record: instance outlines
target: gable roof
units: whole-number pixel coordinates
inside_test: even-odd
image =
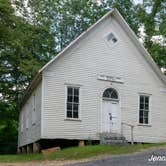
[[[70,49],[72,49],[77,43],[87,35],[88,35],[90,31],[94,29],[97,25],[101,23],[107,18],[111,15],[113,15],[126,32],[133,42],[137,47],[142,54],[153,70],[158,76],[162,82],[166,85],[166,78],[165,76],[158,67],[154,61],[151,56],[144,47],[139,41],[137,37],[133,31],[121,15],[117,9],[112,9],[111,11],[107,13],[100,19],[94,24],[74,40],[65,48],[51,60],[42,67],[38,72],[30,84],[26,91],[24,96],[22,100],[22,104],[25,100],[29,93],[29,96],[37,84],[36,82],[40,82],[40,81],[42,77],[42,72],[55,61],[66,52]]]
[[[96,25],[100,23],[105,19],[112,14],[117,20],[133,41],[134,43],[139,49],[144,56],[147,61],[151,66],[155,73],[159,76],[162,81],[166,84],[166,78],[164,74],[163,75],[161,71],[158,67],[154,61],[151,56],[141,43],[139,41],[137,37],[133,31],[129,26],[122,16],[121,15],[117,9],[114,9],[112,10],[106,14],[94,24],[73,41],[63,50],[56,56],[40,69],[39,72],[40,73],[44,70],[57,59],[69,49],[70,49],[89,32],[94,28],[96,27]]]

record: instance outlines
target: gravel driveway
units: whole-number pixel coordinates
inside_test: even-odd
[[[164,148],[165,149],[161,149],[139,152],[132,154],[123,155],[119,155],[107,157],[93,161],[85,162],[85,163],[65,165],[68,166],[166,166],[166,149]],[[152,161],[148,161],[152,159],[150,158],[154,158],[153,159]]]

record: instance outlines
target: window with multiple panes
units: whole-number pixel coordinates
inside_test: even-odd
[[[112,88],[109,88],[105,90],[103,94],[103,98],[106,99],[118,100],[118,94],[116,90]]]
[[[67,110],[67,115],[66,113],[67,118],[79,118],[79,87],[67,87],[67,106],[66,104]]]
[[[139,123],[144,124],[148,124],[149,122],[149,96],[141,95],[140,96],[139,111]]]
[[[26,117],[25,121],[27,122],[25,122],[26,128],[27,130],[29,127],[29,111],[26,105],[26,112],[25,110],[26,115],[25,113]]]
[[[20,117],[21,115],[20,119],[21,117],[20,122],[21,134],[23,131],[23,125],[24,121],[23,114],[24,116],[23,111],[21,111]]]
[[[36,121],[36,97],[35,93],[32,97],[32,125],[35,125]]]

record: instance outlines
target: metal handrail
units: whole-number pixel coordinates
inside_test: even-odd
[[[130,127],[134,126],[133,127],[135,126],[128,123],[124,122],[121,123],[124,124],[128,126],[132,126]]]
[[[133,135],[134,125],[129,124],[129,123],[124,122],[120,123],[122,124],[122,128],[121,133],[123,136],[123,125],[129,126],[131,130],[131,143],[133,146],[134,142],[134,136]]]

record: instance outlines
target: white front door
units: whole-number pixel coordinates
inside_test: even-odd
[[[102,132],[107,132],[120,133],[120,123],[121,123],[120,119],[120,115],[119,102],[111,101],[107,100],[103,100],[102,107]]]

